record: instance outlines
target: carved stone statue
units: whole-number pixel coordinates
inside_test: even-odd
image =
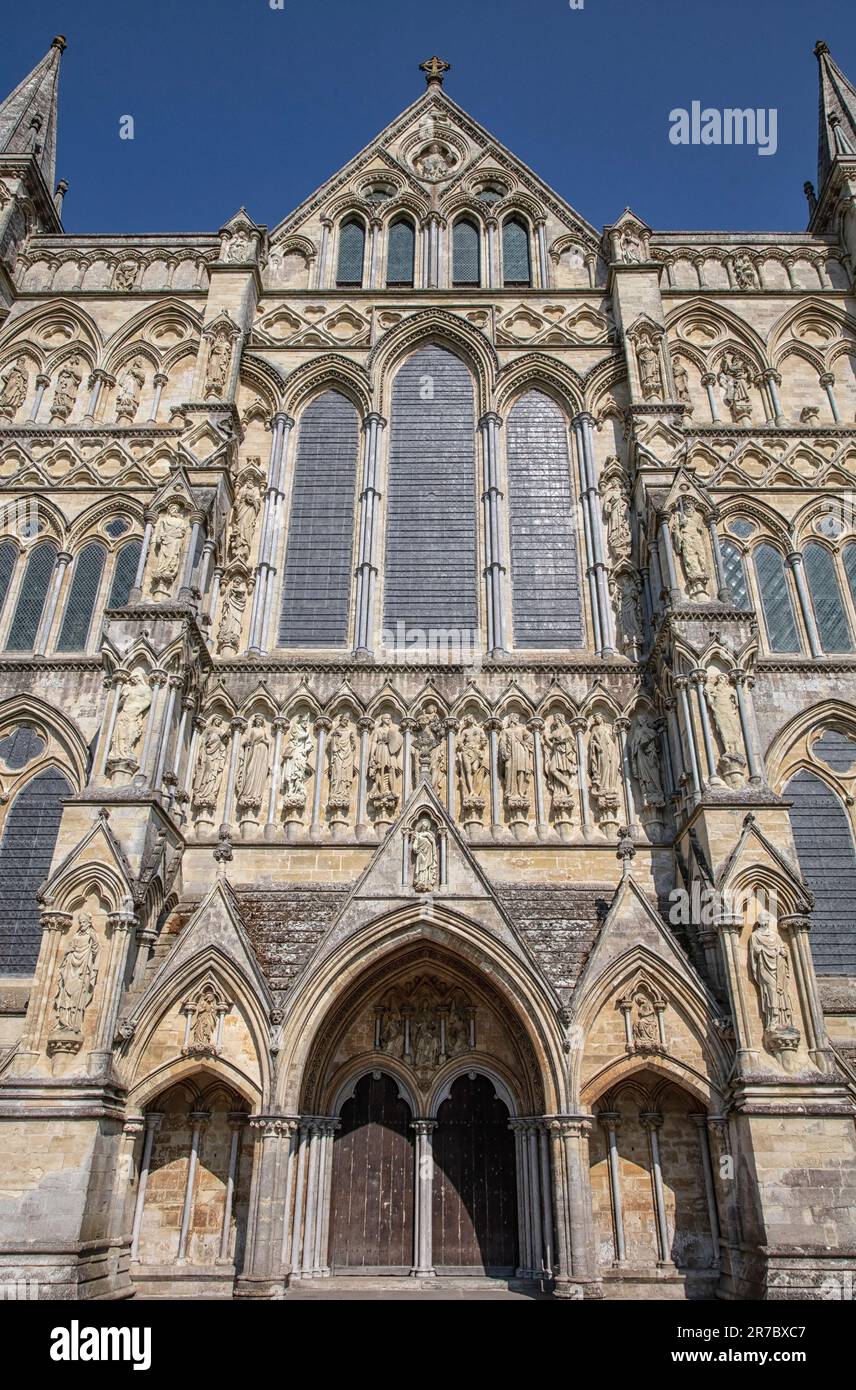
[[[393,722],[390,714],[384,713],[380,718],[372,734],[369,746],[368,767],[368,776],[373,786],[371,799],[378,809],[391,810],[398,801],[398,782],[402,772],[400,757],[403,744],[403,739],[399,729]]]
[[[418,157],[416,162],[418,170],[423,177],[433,182],[446,177],[452,170],[456,162],[454,155],[446,146],[434,142],[422,153]]]
[[[135,759],[136,750],[142,736],[144,719],[152,700],[151,689],[139,669],[123,687],[113,731],[108,768],[111,763],[122,763],[136,766]]]
[[[51,410],[52,417],[67,419],[74,406],[78,390],[82,380],[82,368],[81,359],[77,355],[65,363],[58,375]]]
[[[530,785],[533,771],[534,740],[531,732],[525,728],[518,713],[512,710],[499,737],[498,752],[500,765],[502,769],[504,791],[510,805],[516,802],[524,802],[528,805]]]
[[[411,836],[411,854],[413,861],[413,888],[420,893],[430,893],[436,888],[438,880],[438,851],[436,835],[433,824],[428,816],[421,816],[417,822]]]
[[[662,373],[658,349],[648,334],[642,334],[638,340],[636,349],[642,395],[645,400],[653,399],[662,400],[663,394],[663,386]]]
[[[624,649],[635,646],[641,646],[643,639],[642,625],[639,600],[641,586],[636,578],[627,572],[610,579],[610,589]]]
[[[309,715],[304,713],[292,719],[284,741],[282,759],[282,792],[288,806],[304,805],[306,797],[306,782],[312,771],[311,763],[312,741]]]
[[[216,804],[225,763],[228,736],[221,718],[215,715],[210,720],[202,738],[202,745],[197,762],[192,791],[192,802],[199,809],[213,810]]]
[[[464,816],[479,818],[484,808],[485,785],[489,770],[489,748],[487,736],[472,714],[466,714],[463,719],[456,743],[455,755],[457,773]]]
[[[743,780],[743,771],[746,761],[743,751],[743,736],[735,693],[725,674],[721,673],[708,680],[705,686],[705,695],[715,732],[722,754],[718,769],[729,785],[740,785]]]
[[[249,595],[247,580],[242,574],[236,574],[229,580],[222,597],[221,614],[217,635],[217,650],[219,654],[229,651],[237,652],[240,647],[244,615]]]
[[[351,795],[355,771],[356,739],[347,713],[343,712],[337,718],[330,732],[327,743],[327,750],[329,777],[329,791],[328,804],[335,809],[347,809],[350,805]]]
[[[602,488],[602,512],[607,532],[607,545],[613,563],[618,564],[629,559],[632,548],[632,535],[630,523],[630,512],[629,497],[626,485],[616,475],[612,475]]]
[[[793,1028],[793,1021],[789,993],[790,964],[788,952],[781,940],[774,924],[770,918],[765,916],[760,918],[754,927],[748,945],[748,964],[750,976],[758,988],[761,1014],[765,1029],[773,1031]]]
[[[632,225],[628,224],[623,228],[620,238],[620,248],[622,260],[626,263],[638,264],[642,261],[644,250],[644,245],[637,231]]]
[[[145,381],[144,364],[141,358],[135,358],[119,379],[117,386],[116,411],[117,419],[126,419],[133,420],[139,407],[141,394]]]
[[[259,811],[263,803],[270,766],[270,741],[264,717],[257,713],[252,719],[243,740],[236,784],[236,802],[242,810]]]
[[[180,503],[174,499],[159,516],[153,533],[151,553],[150,588],[153,597],[171,595],[181,564],[185,545],[190,529],[189,522]]]
[[[413,781],[418,781],[423,765],[427,763],[432,786],[439,797],[443,796],[443,778],[445,771],[444,727],[437,705],[432,702],[424,706],[416,717],[413,738]]]
[[[229,541],[228,555],[231,561],[247,562],[250,556],[262,500],[261,490],[254,479],[248,478],[241,487],[236,500],[234,516]]]
[[[551,792],[554,809],[566,809],[575,805],[577,788],[578,764],[576,736],[564,713],[555,713],[548,719],[543,736],[545,752],[545,779]]]
[[[674,357],[672,365],[677,399],[687,405],[691,405],[691,399],[689,387],[689,378],[687,370],[680,359]]]
[[[218,1019],[217,998],[211,985],[204,987],[196,1003],[190,1034],[191,1043],[193,1051],[200,1052],[212,1050]]]
[[[647,711],[640,710],[632,723],[629,739],[629,751],[631,768],[636,778],[644,806],[663,806],[664,798],[659,753],[659,736],[653,719]]]
[[[747,254],[741,252],[736,255],[733,260],[734,277],[738,288],[751,290],[759,288],[759,280],[757,272]]]
[[[19,357],[10,367],[0,386],[0,418],[12,419],[26,397],[28,387],[29,375],[27,371],[25,358]]]
[[[243,263],[251,259],[252,251],[252,241],[244,231],[238,230],[233,235],[228,245],[225,258],[227,262],[234,264]]]
[[[125,292],[132,290],[135,286],[138,273],[138,266],[135,260],[124,260],[116,267],[113,279],[113,289]]]
[[[58,988],[54,1003],[54,1011],[60,1031],[76,1034],[81,1032],[85,1011],[92,999],[97,979],[100,948],[90,914],[82,911],[78,916],[77,927],[63,955],[58,972]]]
[[[592,721],[588,749],[588,769],[589,783],[593,793],[602,797],[618,797],[620,771],[618,746],[611,726],[605,723],[602,715],[594,714]]]
[[[749,388],[751,376],[748,364],[738,353],[732,352],[724,356],[719,375],[719,382],[723,389],[723,398],[730,411],[733,421],[737,423],[751,416],[752,410]]]
[[[222,399],[228,386],[228,379],[232,356],[232,346],[230,338],[224,329],[220,328],[214,335],[209,351],[204,389],[204,395]]]
[[[695,598],[707,595],[710,582],[710,566],[708,544],[702,517],[696,504],[691,499],[684,499],[672,515],[670,529],[675,550],[680,557],[686,582],[688,597]]]

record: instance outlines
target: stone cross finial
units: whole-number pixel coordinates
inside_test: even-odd
[[[427,86],[437,85],[442,86],[445,73],[449,71],[451,65],[438,57],[434,56],[420,64],[420,70],[425,73]]]

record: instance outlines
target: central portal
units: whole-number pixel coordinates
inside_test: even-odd
[[[484,1076],[474,1073],[460,1076],[452,1085],[450,1095],[439,1107],[433,1141],[434,1158],[432,1227],[433,1239],[433,1262],[438,1273],[477,1272],[509,1277],[517,1269],[517,1203],[514,1138],[510,1130],[508,1109],[495,1093],[493,1084]]]
[[[334,1273],[361,1271],[368,1274],[409,1274],[413,1260],[414,1222],[414,1149],[410,1107],[400,1094],[396,1082],[386,1073],[374,1073],[363,1076],[340,1111],[341,1127],[336,1135],[333,1154],[330,1263]]]

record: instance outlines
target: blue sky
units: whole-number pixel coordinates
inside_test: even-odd
[[[134,5],[113,0],[43,0],[4,24],[0,87],[8,92],[45,51],[56,32],[69,38],[61,75],[58,174],[71,184],[63,215],[68,232],[207,231],[217,228],[243,203],[255,219],[273,226],[424,90],[418,63],[436,52],[452,63],[447,91],[599,229],[629,205],[656,228],[802,230],[807,217],[802,183],[816,174],[817,66],[811,49],[823,37],[847,75],[856,83],[856,5],[853,0],[823,0],[812,5],[791,0],[586,0],[574,11],[567,0],[311,0],[287,0],[275,11],[268,0],[148,0]],[[777,108],[778,151],[765,158],[749,147],[673,147],[668,138],[670,109],[704,105]],[[135,140],[119,140],[119,120],[128,113],[135,119]]]

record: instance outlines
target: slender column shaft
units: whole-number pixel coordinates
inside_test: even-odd
[[[306,1191],[306,1171],[310,1142],[310,1125],[306,1122],[301,1122],[299,1131],[298,1148],[298,1164],[295,1188],[295,1200],[292,1220],[291,1269],[293,1278],[301,1278],[302,1262],[303,1215]]]
[[[139,1254],[139,1244],[147,1186],[151,1163],[151,1156],[157,1131],[163,1118],[162,1113],[148,1112],[146,1118],[145,1137],[133,1220],[131,1250],[131,1260],[137,1259]]]
[[[662,1116],[648,1112],[640,1117],[648,1134],[652,1174],[652,1182],[660,1262],[668,1262],[670,1258],[669,1249],[669,1242],[658,1135],[658,1130],[662,1123]]]
[[[586,728],[586,721],[582,719],[576,719],[571,723],[576,735],[578,772],[578,778],[581,806],[581,823],[584,830],[591,826],[591,813],[587,781],[584,740],[583,736]]]
[[[719,1253],[720,1231],[713,1173],[707,1128],[707,1115],[703,1113],[693,1113],[692,1118],[697,1128],[712,1244],[713,1263],[719,1265]]]
[[[232,720],[230,725],[231,737],[223,818],[223,825],[228,828],[231,824],[234,800],[235,782],[240,744],[240,732],[246,728],[246,720],[239,717]]]
[[[794,578],[800,609],[808,638],[812,657],[816,659],[821,658],[823,654],[819,635],[805,582],[803,570],[803,556],[798,552],[791,552],[786,558]]]
[[[185,1191],[177,1259],[179,1263],[185,1261],[193,1205],[195,1178],[198,1162],[199,1148],[203,1125],[208,1118],[208,1112],[193,1112],[190,1117],[192,1124],[190,1151],[187,1170]]]
[[[45,653],[49,640],[65,575],[72,558],[70,554],[63,552],[58,554],[47,599],[34,643],[33,654],[37,656]]]
[[[613,1112],[601,1112],[599,1118],[607,1134],[610,1194],[613,1223],[615,1259],[618,1263],[626,1261],[626,1247],[623,1218],[620,1159],[617,1143],[617,1130],[620,1116]]]
[[[244,1122],[244,1117],[230,1119],[231,1136],[230,1141],[229,1163],[224,1201],[224,1207],[219,1254],[219,1259],[224,1262],[228,1259],[231,1230],[231,1220],[241,1132],[241,1126]]]

